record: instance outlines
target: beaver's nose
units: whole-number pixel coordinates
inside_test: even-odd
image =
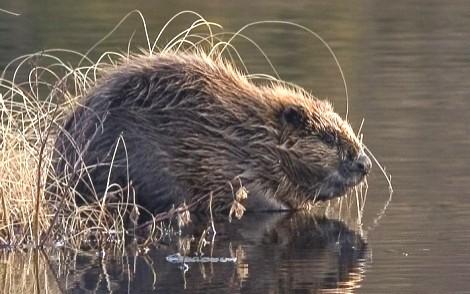
[[[353,171],[358,172],[364,174],[368,174],[371,168],[372,164],[370,158],[363,152],[361,152],[357,158],[357,159],[353,161],[352,168]]]

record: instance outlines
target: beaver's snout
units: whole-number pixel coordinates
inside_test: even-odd
[[[359,173],[364,175],[368,174],[371,168],[372,164],[370,158],[363,152],[359,154],[359,156],[355,160],[351,162],[348,168],[349,168],[351,172],[355,173]]]
[[[334,171],[325,179],[323,184],[315,195],[315,200],[320,200],[322,201],[327,200],[344,195],[345,192],[350,188],[355,186],[361,182],[369,172],[372,165],[371,161],[367,155],[362,152],[354,160],[346,159],[340,165],[339,170]]]
[[[341,174],[346,178],[361,178],[369,173],[370,170],[372,165],[371,161],[367,155],[363,152],[361,152],[355,159],[351,160],[346,160],[342,162],[340,169]]]

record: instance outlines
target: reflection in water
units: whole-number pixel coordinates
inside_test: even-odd
[[[22,252],[17,250],[12,252],[4,251],[0,251],[0,285],[1,293],[62,293],[64,292],[60,284],[56,279],[55,271],[50,267],[49,260],[46,256],[45,253],[38,250],[29,250]]]
[[[347,292],[360,286],[363,277],[367,247],[364,240],[342,222],[298,213],[293,215],[279,214],[256,214],[246,215],[242,220],[231,223],[223,222],[216,222],[217,233],[212,243],[210,234],[201,237],[201,233],[207,233],[207,221],[198,221],[204,225],[193,224],[187,231],[169,238],[143,255],[141,251],[129,250],[124,254],[116,250],[96,252],[73,252],[65,250],[45,253],[34,251],[23,253],[16,252],[2,255],[2,266],[0,270],[0,282],[11,293],[33,293],[35,288],[50,293],[70,292],[79,293],[88,291],[122,293],[140,293],[153,290],[176,292],[189,289],[193,292],[221,291],[242,292],[282,292],[298,290],[314,293],[322,289],[333,289],[337,292]],[[195,256],[202,252],[206,256],[236,258],[236,262],[224,262],[175,264],[165,261],[167,256],[177,252],[186,256]],[[205,240],[209,241],[207,245],[202,244]],[[26,271],[23,266],[31,269]],[[17,265],[12,267],[7,264]]]

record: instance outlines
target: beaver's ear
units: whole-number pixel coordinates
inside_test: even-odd
[[[283,126],[287,126],[295,128],[300,128],[304,126],[306,122],[306,115],[303,109],[299,108],[298,106],[294,106],[290,105],[291,106],[286,106],[281,112],[281,122]]]

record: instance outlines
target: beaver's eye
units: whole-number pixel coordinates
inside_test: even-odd
[[[323,141],[327,144],[330,145],[334,145],[336,142],[336,138],[334,134],[328,133],[324,133],[322,137]]]
[[[305,115],[302,109],[296,106],[288,106],[282,110],[281,116],[281,120],[283,124],[284,125],[288,125],[295,128],[299,128],[305,124],[306,118],[305,120]]]

